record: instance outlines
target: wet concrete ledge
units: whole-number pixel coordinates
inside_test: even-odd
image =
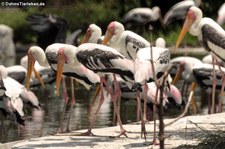
[[[48,136],[13,142],[2,144],[0,145],[0,149],[10,149],[8,148],[17,149],[54,149],[73,149],[90,149],[88,148],[97,149],[124,149],[135,148],[140,149],[159,148],[158,144],[157,146],[150,145],[153,138],[153,122],[146,123],[147,134],[147,140],[144,140],[141,136],[140,132],[141,128],[140,123],[136,123],[124,125],[124,127],[127,131],[128,138],[123,137],[119,138],[115,138],[119,133],[119,126],[103,128],[93,129],[93,133],[97,136],[74,136],[80,132],[85,132],[86,130],[75,131],[69,134],[64,134],[56,136]],[[193,116],[189,116],[182,118],[176,122],[169,126],[165,128],[165,136],[167,137],[165,141],[165,148],[170,149],[182,145],[195,144],[199,143],[199,135],[206,133],[201,129],[210,130],[225,130],[225,113],[220,113],[218,114],[207,115],[199,116],[201,115]],[[165,119],[164,124],[169,122],[173,119]],[[158,125],[157,127],[157,133],[158,131]]]

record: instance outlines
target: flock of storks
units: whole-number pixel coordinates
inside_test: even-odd
[[[68,37],[66,37],[68,26],[67,21],[59,17],[52,15],[32,15],[27,18],[31,25],[31,27],[38,35],[37,46],[31,46],[28,51],[26,56],[21,59],[21,64],[8,67],[0,66],[0,107],[2,116],[7,116],[12,120],[22,125],[25,125],[23,118],[24,114],[23,109],[23,103],[26,103],[35,108],[40,109],[40,105],[34,92],[30,91],[30,87],[41,86],[45,86],[55,82],[57,95],[60,95],[60,85],[62,82],[64,102],[64,111],[69,98],[66,90],[65,77],[71,77],[71,102],[70,115],[75,103],[74,87],[73,82],[74,79],[83,85],[88,90],[95,85],[96,91],[94,98],[99,97],[100,102],[93,119],[91,122],[87,132],[80,135],[92,135],[91,130],[93,126],[99,110],[106,96],[110,96],[114,106],[114,111],[120,128],[120,132],[119,136],[123,135],[127,137],[126,131],[123,127],[120,117],[120,98],[130,98],[137,99],[137,115],[141,120],[141,134],[146,137],[145,123],[146,119],[146,103],[153,103],[154,114],[161,98],[163,106],[169,103],[170,99],[179,106],[184,102],[181,94],[188,90],[188,85],[192,82],[192,92],[195,88],[196,84],[206,89],[208,94],[212,93],[212,98],[209,98],[209,113],[222,112],[222,98],[224,89],[225,81],[224,75],[225,71],[224,65],[225,57],[225,31],[221,26],[225,20],[225,4],[222,5],[218,13],[218,18],[216,22],[210,18],[203,17],[202,11],[198,7],[200,3],[189,0],[178,3],[171,8],[162,19],[159,7],[149,8],[137,8],[130,11],[124,16],[123,24],[117,21],[113,21],[109,23],[106,33],[102,37],[102,29],[95,24],[90,24],[82,40],[79,41],[78,36],[82,33],[81,29],[76,31]],[[175,50],[169,50],[166,46],[166,41],[162,38],[158,38],[155,43],[151,43],[136,33],[125,29],[134,26],[140,27],[148,23],[159,19],[166,26],[176,19],[186,19],[175,46]],[[210,55],[201,60],[193,57],[184,56],[180,57],[170,58],[171,53],[177,49],[188,31],[191,35],[196,36]],[[1,53],[10,52],[4,56],[12,56],[16,54],[13,51],[14,46],[12,43],[12,30],[3,25],[2,26],[5,32],[1,32],[1,38],[4,39],[0,46],[6,45],[12,50],[4,51],[2,49]],[[184,81],[185,79],[184,87],[180,91],[175,85],[181,76]],[[215,99],[216,95],[215,90],[219,90],[219,107],[215,106]],[[64,132],[62,121],[58,132]],[[141,101],[144,100],[144,108],[141,108]],[[69,131],[69,119],[68,121],[66,131]],[[157,142],[154,136],[153,144]],[[158,88],[165,86],[162,90]],[[64,119],[62,114],[61,121]],[[9,46],[5,44],[9,42]],[[193,98],[193,105],[195,105]]]

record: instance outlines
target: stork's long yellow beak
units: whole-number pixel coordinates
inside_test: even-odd
[[[86,43],[88,42],[91,35],[91,30],[88,28],[81,42],[81,44]]]
[[[43,87],[45,88],[44,82],[39,73],[38,74],[38,70],[37,72],[34,67],[35,61],[35,60],[30,52],[28,52],[28,61],[27,72],[26,83],[26,87],[29,92],[30,83],[31,75],[32,75],[32,71],[34,71],[35,76],[40,82],[42,86]]]
[[[180,44],[187,32],[189,30],[193,23],[195,19],[193,19],[193,17],[188,13],[185,21],[181,31],[178,38],[176,42],[175,51],[176,51]]]
[[[44,82],[39,73],[34,67],[33,70],[36,78],[37,78],[41,84],[44,89],[45,87],[45,86]]]
[[[34,65],[35,61],[31,53],[29,51],[28,54],[28,61],[27,70],[26,83],[26,87],[29,92],[30,83],[31,75],[34,68]]]
[[[58,57],[57,67],[56,82],[56,92],[59,97],[59,92],[61,79],[62,77],[63,67],[65,62],[63,58],[63,56],[61,52],[59,52],[60,50],[58,51],[58,55],[57,59]]]
[[[105,34],[104,38],[102,42],[103,45],[107,45],[107,44],[112,37],[113,35],[111,31],[109,30],[107,30]]]
[[[178,68],[175,76],[172,82],[173,85],[177,83],[176,82],[181,78],[182,73],[184,70],[184,64],[180,64],[179,68]]]

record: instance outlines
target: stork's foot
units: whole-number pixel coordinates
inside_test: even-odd
[[[86,132],[78,134],[78,136],[96,136],[90,131],[86,131]]]
[[[61,134],[58,133],[54,135],[61,136],[96,136],[90,131],[85,131],[87,132],[79,133],[72,133],[74,132],[68,133],[70,132],[66,133],[59,133]]]
[[[142,121],[141,124],[141,138],[145,137],[144,138],[146,141],[147,132],[145,126],[145,121]]]
[[[154,137],[152,143],[149,145],[159,145],[159,142],[158,142],[156,137]]]
[[[56,134],[60,134],[64,133],[63,128],[60,127],[57,131]]]
[[[126,133],[127,131],[124,129],[122,129],[120,133],[117,137],[120,138],[118,137],[125,136],[127,139],[128,137]]]
[[[70,133],[71,132],[68,128],[62,133]]]

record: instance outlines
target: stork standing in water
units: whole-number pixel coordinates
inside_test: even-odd
[[[40,47],[34,46],[29,49],[28,54],[28,63],[27,80],[26,85],[28,89],[29,87],[31,74],[35,61],[38,61],[41,66],[45,67],[49,67],[49,64],[54,71],[59,71],[57,67],[58,61],[57,53],[59,48],[64,47],[70,47],[70,46],[76,49],[76,47],[71,45],[56,43],[47,47],[47,48],[44,53],[44,51]],[[88,69],[81,64],[79,62],[77,65],[72,67],[70,65],[64,64],[67,66],[62,70],[65,75],[69,76],[73,76],[78,82],[82,84],[89,90],[91,85],[99,82],[100,81],[98,75]],[[66,92],[65,84],[65,80],[63,80],[63,87],[64,105],[63,112],[64,113],[68,100],[68,96]],[[64,114],[62,114],[61,120],[60,127],[58,132],[63,131],[62,128],[62,123],[64,116]],[[75,97],[72,93],[72,99],[70,99],[74,102],[70,104],[72,107],[75,103]],[[59,94],[59,88],[57,88],[57,94]],[[67,130],[69,126],[69,123],[67,123]],[[72,92],[73,94],[73,90],[72,88]],[[60,83],[59,81],[58,84]]]
[[[148,47],[140,49],[137,53],[137,57],[135,60],[135,71],[134,76],[135,82],[132,88],[135,89],[139,90],[139,92],[143,90],[139,86],[144,86],[144,106],[144,113],[143,117],[146,118],[146,96],[148,91],[148,87],[147,83],[150,82],[154,82],[158,85],[156,86],[162,85],[160,79],[163,79],[164,72],[169,68],[170,54],[169,49],[165,48],[165,43],[164,39],[160,38],[159,37],[156,41],[156,46],[154,47]],[[156,107],[157,102],[155,102],[153,106],[154,113],[156,113]],[[153,140],[153,144],[156,144],[155,134]],[[145,129],[144,123],[146,122],[142,122],[142,128]]]
[[[131,31],[127,30],[125,30],[123,25],[119,22],[115,21],[112,21],[108,26],[103,40],[102,43],[104,45],[108,44],[111,47],[117,50],[128,59],[132,60],[134,62],[135,58],[136,60],[136,55],[137,53],[141,48],[150,47],[150,43],[145,39],[139,35]]]
[[[67,64],[74,65],[79,62],[89,69],[96,72],[109,73],[115,73],[121,75],[122,78],[126,78],[126,79],[130,78],[132,81],[133,77],[134,64],[132,60],[127,59],[120,53],[116,50],[108,46],[91,43],[83,43],[85,44],[81,44],[75,51],[73,47],[68,47],[60,48],[59,54],[61,58],[59,60],[58,66],[60,66],[59,64],[64,62],[67,61]],[[120,126],[121,131],[120,135],[124,135],[126,136],[125,132],[126,132],[122,125],[116,104],[116,98],[119,96],[117,92],[113,94],[111,90],[107,89],[107,91],[111,92],[112,98],[115,108],[118,119]],[[100,101],[103,102],[104,98],[103,93],[103,84],[105,84],[107,88],[106,81],[103,75],[101,78],[100,76],[101,90],[101,97]],[[57,71],[57,78],[60,78],[60,71]],[[119,90],[119,85],[115,84],[116,89],[114,90]]]
[[[180,34],[176,43],[175,49],[177,49],[180,43],[187,32],[189,29],[189,33],[194,36],[197,36],[199,40],[207,51],[213,56],[213,66],[215,65],[215,61],[218,61],[215,59],[220,59],[225,62],[225,41],[224,43],[225,36],[225,32],[221,26],[216,23],[216,22],[209,18],[203,17],[202,11],[197,7],[193,6],[189,10],[184,24]],[[215,103],[214,99],[215,97],[215,89],[216,83],[215,85],[215,80],[214,78],[213,83],[212,106],[211,113],[214,113],[214,109]],[[222,81],[225,86],[225,81],[224,77],[222,77]],[[222,97],[222,89],[220,95]],[[215,78],[215,71],[213,77]],[[221,98],[220,98],[221,101],[223,99]]]

